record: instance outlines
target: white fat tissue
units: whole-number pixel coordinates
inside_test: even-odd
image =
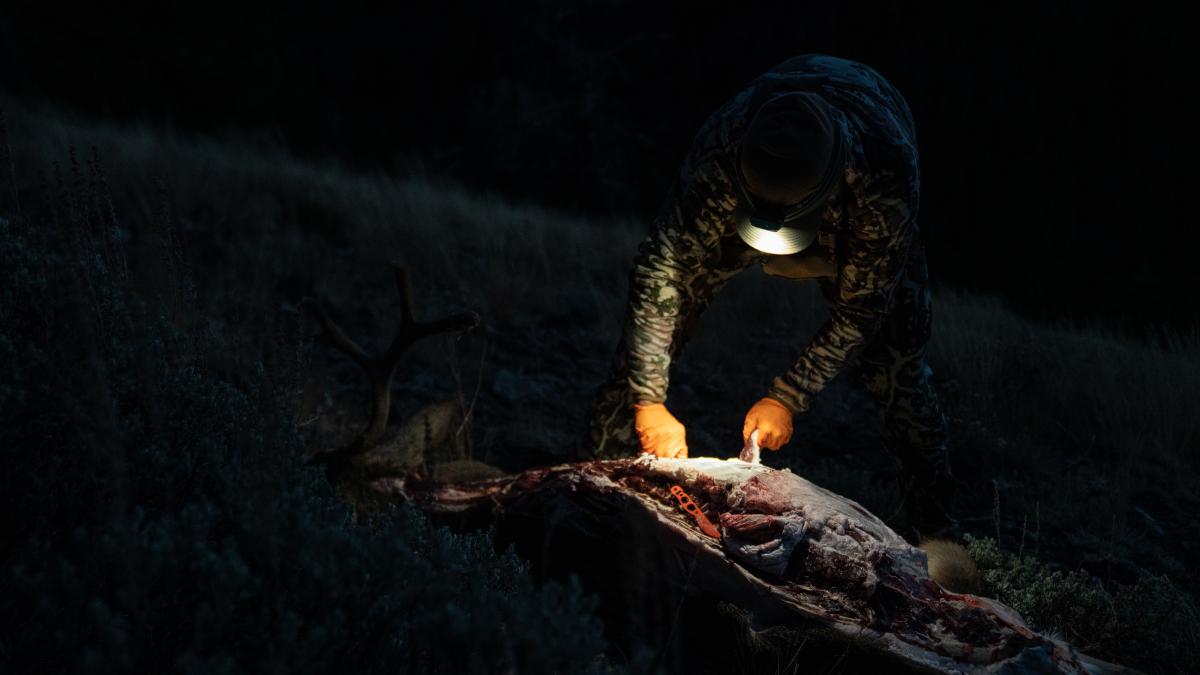
[[[657,459],[650,468],[685,486],[704,476],[724,487],[728,496],[728,509],[731,513],[757,517],[722,518],[722,543],[729,554],[751,568],[776,577],[797,576],[792,580],[803,583],[806,569],[819,569],[826,575],[833,574],[858,587],[859,592],[870,594],[878,579],[875,568],[885,560],[894,572],[925,576],[926,560],[923,552],[909,544],[869,511],[856,502],[826,490],[785,469],[779,470],[735,459],[693,458],[689,459]],[[803,542],[802,559],[792,561]]]

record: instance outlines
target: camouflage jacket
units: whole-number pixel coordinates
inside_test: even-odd
[[[647,239],[641,244],[632,275],[626,350],[630,361],[630,386],[636,401],[663,402],[666,398],[673,340],[693,307],[702,307],[716,289],[738,272],[767,258],[742,242],[734,227],[739,198],[735,173],[739,147],[757,87],[770,87],[772,92],[799,90],[818,92],[833,108],[851,149],[844,179],[826,209],[818,240],[837,273],[829,320],[802,350],[791,370],[774,379],[767,393],[798,413],[808,409],[811,398],[842,370],[875,335],[890,308],[892,293],[902,275],[908,253],[917,239],[916,217],[919,189],[918,157],[911,113],[901,94],[875,71],[862,64],[829,56],[811,55],[793,58],[761,76],[713,114],[699,131]]]

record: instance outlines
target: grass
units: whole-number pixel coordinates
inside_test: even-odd
[[[158,199],[182,193],[157,190],[158,176],[134,162],[129,173],[105,174],[72,149],[58,156],[66,167],[27,164],[31,136],[14,136],[18,167],[52,175],[48,189],[30,189],[23,213],[0,212],[0,447],[6,466],[0,492],[15,528],[0,546],[3,623],[0,632],[0,669],[6,672],[562,672],[604,670],[604,642],[591,600],[575,584],[535,583],[526,564],[509,551],[496,551],[487,533],[459,535],[432,527],[418,514],[403,507],[354,521],[319,471],[303,463],[307,443],[293,404],[304,362],[294,311],[241,303],[253,294],[219,290],[232,282],[267,295],[274,280],[259,267],[223,273],[194,235],[200,216]],[[126,200],[110,212],[102,182],[109,178]]]
[[[420,310],[433,314],[471,307],[483,313],[485,329],[454,344],[432,342],[415,349],[396,380],[399,412],[462,394],[460,381],[481,384],[473,426],[472,459],[509,469],[570,459],[590,393],[603,379],[619,330],[627,272],[648,223],[592,221],[475,192],[417,172],[407,176],[357,175],[335,166],[296,162],[282,149],[180,137],[68,118],[6,102],[22,195],[35,193],[34,171],[49,157],[67,157],[70,148],[95,146],[106,164],[133,262],[149,256],[157,180],[168,186],[167,206],[182,240],[204,329],[227,344],[213,366],[233,382],[252,380],[257,359],[303,295],[319,293],[355,337],[381,340],[390,329],[393,298],[384,264],[398,258],[412,270]],[[955,471],[964,485],[963,515],[968,531],[998,540],[1001,551],[1038,557],[1057,570],[1085,569],[1108,585],[1134,587],[1146,574],[1163,576],[1194,595],[1200,587],[1188,570],[1200,564],[1200,530],[1191,517],[1200,507],[1195,491],[1200,425],[1200,336],[1170,334],[1155,342],[1132,341],[1100,326],[1037,323],[1013,313],[1000,300],[937,289],[930,361],[952,425]],[[688,425],[694,453],[730,455],[738,446],[741,416],[819,324],[825,314],[815,288],[767,277],[754,269],[734,280],[714,303],[674,372],[671,405]],[[790,467],[891,517],[897,504],[889,462],[880,451],[877,424],[866,398],[840,379],[797,424],[796,441],[767,462]],[[335,442],[360,423],[363,387],[353,366],[299,336],[305,347],[296,411],[310,448]]]

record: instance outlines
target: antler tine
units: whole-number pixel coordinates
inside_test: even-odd
[[[401,327],[415,322],[414,307],[409,274],[406,268],[401,265],[396,261],[389,263],[393,269],[398,293],[401,301],[400,312]]]
[[[481,318],[474,312],[463,312],[428,322],[415,320],[413,297],[408,271],[393,261],[392,266],[396,285],[401,301],[399,322],[394,336],[387,350],[378,357],[372,357],[342,331],[316,298],[307,298],[304,304],[311,307],[322,325],[324,336],[332,345],[352,358],[366,373],[372,389],[372,407],[369,422],[358,439],[336,455],[342,458],[365,451],[377,443],[386,429],[390,410],[391,380],[402,355],[418,340],[436,334],[464,332],[478,326]]]
[[[310,307],[320,322],[325,339],[333,346],[347,355],[359,365],[365,369],[370,370],[371,366],[371,358],[361,347],[345,334],[327,312],[322,304],[317,298],[310,297],[304,299],[301,304]]]
[[[439,334],[464,332],[479,326],[480,316],[474,312],[462,312],[428,322],[415,319],[413,295],[408,270],[394,261],[392,265],[394,271],[397,289],[401,297],[400,321],[391,345],[380,360],[393,366],[412,344],[426,337]]]
[[[424,323],[422,336],[469,331],[479,326],[482,321],[478,313],[471,311],[465,311],[430,322]]]

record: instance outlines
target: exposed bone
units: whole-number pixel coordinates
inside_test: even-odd
[[[748,610],[759,627],[791,626],[813,635],[837,639],[924,672],[1049,672],[1066,673],[1105,672],[1114,666],[1079,656],[1068,643],[1032,631],[1013,610],[988,598],[947,592],[930,577],[924,552],[912,546],[861,505],[826,490],[790,472],[736,460],[643,458],[581,463],[528,471],[499,479],[454,485],[392,477],[371,483],[377,492],[408,500],[439,518],[454,515],[481,523],[496,521],[500,530],[537,531],[526,539],[540,544],[542,556],[580,554],[555,541],[597,541],[597,552],[616,547],[640,557],[628,582],[666,589],[684,584],[684,592],[709,594]],[[721,524],[721,539],[706,537],[670,494],[671,485],[685,488],[710,519]],[[603,581],[615,571],[592,570],[592,577]],[[671,618],[646,618],[650,628]],[[588,576],[578,565],[570,570]]]
[[[744,447],[739,454],[739,459],[750,464],[760,464],[759,429],[754,429],[747,439]]]

